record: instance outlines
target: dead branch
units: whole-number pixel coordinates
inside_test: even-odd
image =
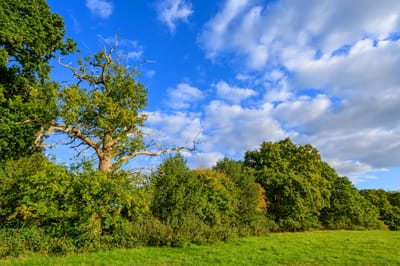
[[[53,121],[50,122],[50,127],[46,130],[42,127],[41,127],[40,131],[36,134],[34,142],[36,146],[41,146],[40,141],[42,137],[46,137],[52,135],[54,131],[55,132],[59,132],[66,133],[72,138],[75,139],[79,139],[89,146],[95,150],[98,155],[102,154],[102,151],[100,146],[94,141],[88,137],[83,134],[79,128],[73,127],[65,124],[57,123]]]
[[[122,157],[119,160],[120,163],[126,162],[130,159],[134,158],[140,155],[151,156],[151,157],[158,156],[162,155],[163,154],[175,151],[178,152],[184,150],[191,152],[195,151],[197,148],[196,149],[197,144],[195,141],[193,144],[193,147],[189,147],[183,146],[170,148],[164,149],[160,149],[156,151],[142,150],[144,151],[136,151]]]

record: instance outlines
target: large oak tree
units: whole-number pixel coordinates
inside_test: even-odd
[[[173,150],[178,151],[186,147],[176,147],[164,149],[158,147],[154,148],[153,141],[149,145],[145,140],[145,132],[143,126],[148,116],[143,112],[147,104],[147,89],[139,80],[140,73],[137,67],[127,67],[115,53],[115,46],[108,49],[103,49],[94,55],[79,59],[76,67],[69,65],[63,65],[72,71],[75,80],[71,85],[63,88],[59,93],[58,112],[59,118],[51,121],[47,127],[43,127],[37,135],[37,144],[43,136],[48,136],[55,132],[65,133],[71,140],[70,144],[82,151],[86,149],[90,149],[95,152],[98,160],[98,169],[102,172],[110,172],[118,168],[123,163],[139,155],[156,156]]]

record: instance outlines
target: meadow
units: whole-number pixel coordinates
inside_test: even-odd
[[[0,265],[400,265],[400,231],[314,231],[312,232],[290,233],[272,233],[265,237],[256,237],[244,238],[226,242],[221,242],[211,245],[198,246],[194,245],[181,248],[174,248],[168,247],[154,248],[116,249],[109,251],[69,255],[64,257],[48,256],[37,254],[15,258],[8,258],[0,260]]]

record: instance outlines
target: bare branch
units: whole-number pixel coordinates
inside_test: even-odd
[[[102,151],[100,146],[93,140],[83,134],[79,128],[74,127],[64,124],[56,123],[53,121],[51,122],[50,123],[50,127],[46,130],[42,127],[35,137],[35,145],[40,146],[40,141],[42,137],[46,137],[52,135],[54,131],[55,132],[61,132],[69,134],[70,137],[74,139],[79,139],[89,146],[95,150],[98,155],[102,154]]]
[[[76,68],[71,66],[71,64],[65,64],[61,62],[61,58],[58,59],[58,63],[64,67],[72,71],[74,77],[78,78],[79,79],[78,84],[83,81],[86,81],[91,82],[96,85],[103,84],[103,86],[106,82],[106,72],[108,67],[113,63],[112,59],[111,54],[110,54],[106,56],[106,58],[107,62],[103,64],[93,64],[93,66],[97,67],[101,67],[101,74],[98,76],[94,76],[94,78],[91,77],[91,75],[84,73],[80,73],[80,71]]]
[[[184,150],[191,152],[195,151],[196,149],[196,142],[194,142],[193,145],[193,147],[185,147],[187,146],[176,147],[165,149],[160,149],[157,151],[148,151],[150,150],[139,151],[133,152],[120,158],[119,161],[120,162],[122,163],[127,161],[132,158],[134,158],[140,155],[151,156],[159,156],[163,154],[175,151],[178,152]]]
[[[82,149],[77,153],[76,157],[79,157],[82,153],[83,152],[89,149],[91,147],[87,146],[86,147]],[[83,142],[73,147],[71,147],[75,149],[84,144]]]

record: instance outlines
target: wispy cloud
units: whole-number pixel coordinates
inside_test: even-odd
[[[86,7],[90,10],[92,14],[99,17],[103,19],[110,17],[113,11],[113,6],[112,2],[109,2],[105,0],[86,0]]]
[[[121,38],[118,36],[105,37],[99,36],[107,45],[112,46],[117,45],[117,53],[122,57],[126,59],[131,59],[136,60],[141,59],[142,56],[144,52],[144,48],[143,47],[138,41],[129,39]]]
[[[191,3],[184,0],[164,0],[159,3],[157,10],[158,12],[158,16],[161,21],[167,25],[171,33],[175,33],[176,25],[179,21],[187,22],[190,15],[192,15],[193,11]]]

